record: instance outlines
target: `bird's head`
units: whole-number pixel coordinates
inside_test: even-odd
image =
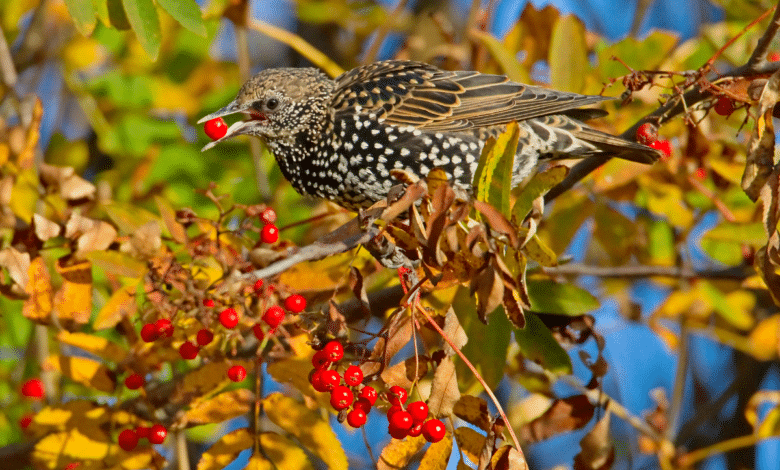
[[[322,122],[323,114],[327,109],[327,102],[334,88],[334,82],[320,71],[313,68],[280,68],[265,70],[254,76],[242,86],[236,98],[223,108],[200,119],[198,123],[233,114],[242,113],[246,116],[245,120],[236,122],[229,127],[225,136],[204,146],[204,151],[227,139],[242,134],[259,136],[270,143],[280,140],[294,139],[301,131],[312,131],[319,127],[317,123]]]

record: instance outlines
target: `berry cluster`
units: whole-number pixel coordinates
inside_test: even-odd
[[[138,426],[134,429],[126,429],[120,432],[118,436],[118,445],[124,450],[129,452],[135,449],[140,439],[146,438],[150,444],[162,444],[165,440],[167,436],[167,429],[161,424],[155,424],[150,427]]]
[[[660,151],[664,155],[664,159],[671,157],[671,143],[667,140],[658,140],[658,129],[653,123],[646,122],[639,126],[636,133],[636,137],[638,142]]]
[[[349,425],[356,428],[365,425],[367,416],[379,397],[377,391],[371,386],[362,384],[364,377],[362,370],[352,363],[340,375],[337,369],[344,354],[343,345],[334,339],[326,344],[324,348],[316,352],[312,358],[313,370],[310,376],[310,383],[317,392],[330,392],[330,404],[336,410],[342,412],[349,409],[346,415],[346,420]],[[444,436],[447,430],[439,419],[428,419],[429,412],[427,404],[419,400],[406,406],[408,391],[401,386],[391,386],[385,397],[390,406],[387,415],[389,424],[388,432],[393,438],[400,439],[422,435],[430,442],[439,442]]]

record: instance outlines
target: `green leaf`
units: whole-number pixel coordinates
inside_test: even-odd
[[[125,31],[131,28],[130,24],[122,4],[122,0],[107,0],[106,5],[107,15],[110,25],[118,30]]]
[[[512,80],[523,83],[528,82],[529,78],[528,74],[518,61],[515,54],[500,41],[489,33],[477,30],[472,30],[471,34],[483,44],[489,51],[492,56],[499,64],[504,74]]]
[[[674,234],[671,227],[663,221],[647,221],[648,251],[652,263],[658,265],[670,266],[674,264],[677,255],[674,238]]]
[[[553,187],[563,180],[569,172],[568,167],[561,165],[550,168],[542,173],[535,174],[518,196],[512,212],[517,222],[521,222],[531,210],[533,202],[536,198],[545,194]]]
[[[755,246],[760,246],[765,245],[767,238],[762,222],[756,222],[747,224],[729,223],[723,223],[705,233],[703,239],[715,240],[740,244],[747,244]]]
[[[599,307],[599,303],[597,299],[587,291],[572,284],[559,284],[549,280],[528,280],[527,285],[532,311],[539,312],[575,316],[587,313]]]
[[[161,40],[161,30],[158,15],[152,0],[123,0],[122,2],[129,22],[136,34],[142,47],[152,60],[156,60],[159,52]]]
[[[77,29],[82,35],[87,36],[91,35],[96,25],[96,12],[92,0],[65,0],[66,6],[74,22]]]
[[[551,332],[535,313],[531,312],[526,312],[526,327],[521,330],[514,330],[515,338],[521,353],[528,359],[538,363],[547,370],[556,374],[561,374],[563,375],[572,373],[572,366],[570,358],[567,353],[554,338]]]
[[[194,0],[157,0],[157,3],[185,28],[203,37],[206,37],[206,29],[202,17],[200,8]]]
[[[519,127],[515,121],[507,125],[507,130],[494,140],[490,138],[484,148],[474,178],[474,186],[477,199],[487,203],[494,207],[505,216],[509,217],[509,197],[511,188],[512,170],[519,137]]]
[[[548,60],[550,67],[550,82],[551,88],[573,92],[582,92],[584,88],[586,71],[588,67],[587,50],[585,42],[585,30],[583,24],[574,15],[568,15],[558,19],[553,30]]]

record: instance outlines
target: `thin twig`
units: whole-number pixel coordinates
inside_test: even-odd
[[[697,278],[738,280],[749,278],[752,274],[748,268],[736,267],[719,270],[709,270],[697,271],[689,267],[675,266],[662,266],[634,265],[607,267],[587,265],[573,263],[554,267],[547,267],[541,268],[545,273],[551,275],[573,275],[592,276],[610,278],[643,278],[655,276],[686,279]]]
[[[685,387],[688,368],[689,355],[690,351],[688,332],[688,328],[684,320],[680,324],[680,338],[678,350],[678,362],[673,386],[671,403],[668,413],[668,426],[665,431],[665,437],[668,441],[673,442],[678,429],[682,411]]]
[[[2,72],[3,82],[9,89],[13,89],[16,85],[18,76],[14,64],[7,42],[5,40],[4,32],[0,24],[0,72]]]

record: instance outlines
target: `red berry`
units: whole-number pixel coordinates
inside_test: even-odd
[[[230,368],[227,373],[228,377],[231,381],[238,382],[243,381],[246,377],[246,371],[244,367],[239,365],[235,365]]]
[[[325,391],[333,391],[339,385],[341,377],[337,371],[333,370],[323,370],[320,376]]]
[[[667,140],[659,140],[650,144],[649,146],[659,151],[663,153],[662,160],[670,157],[672,151],[670,142]]]
[[[355,408],[347,414],[347,421],[349,425],[355,428],[361,427],[366,423],[367,419],[367,415],[365,411],[359,408]]]
[[[330,358],[324,350],[320,350],[315,353],[312,358],[312,363],[314,368],[318,370],[327,368],[331,363]]]
[[[253,333],[258,340],[258,341],[262,342],[265,336],[263,329],[261,324],[257,323],[252,328]]]
[[[174,328],[170,320],[165,318],[157,320],[154,324],[159,334],[159,338],[169,338],[173,336]]]
[[[213,299],[204,299],[203,302],[203,306],[206,307],[214,307],[215,303]]]
[[[410,437],[416,437],[420,435],[421,435],[422,431],[423,423],[421,422],[416,424],[408,431],[407,435]]]
[[[42,399],[45,393],[43,385],[42,380],[35,378],[27,380],[22,386],[21,391],[22,395],[29,398],[38,399]]]
[[[388,428],[388,432],[393,439],[398,439],[400,440],[405,438],[408,434],[408,430],[400,429],[389,426]]]
[[[261,239],[263,243],[271,244],[276,242],[278,240],[279,236],[278,228],[273,224],[266,224],[261,230]]]
[[[285,308],[289,311],[296,314],[302,312],[306,307],[306,301],[303,296],[297,294],[289,296],[285,299],[284,304]]]
[[[723,116],[727,116],[733,113],[734,109],[734,104],[732,100],[726,96],[719,96],[714,106],[714,109],[716,113]]]
[[[422,432],[425,438],[429,442],[434,443],[440,441],[444,437],[446,433],[446,429],[444,425],[440,420],[436,419],[430,419],[424,423],[422,428]]]
[[[359,397],[367,399],[371,406],[373,406],[378,398],[378,394],[374,388],[370,386],[366,386],[361,389],[359,393]]]
[[[780,61],[780,53],[776,52],[772,52],[768,57],[769,61]]]
[[[197,356],[199,351],[199,347],[190,341],[186,341],[180,346],[179,351],[181,357],[188,360],[193,359]]]
[[[323,349],[326,353],[332,362],[337,362],[342,359],[344,354],[343,347],[339,341],[333,340],[326,344],[326,345]]]
[[[429,408],[425,402],[420,401],[416,401],[408,405],[406,409],[411,414],[412,418],[415,423],[421,423],[425,421],[428,417]]]
[[[144,377],[137,373],[132,373],[125,379],[124,383],[127,388],[133,390],[137,389],[143,386],[145,382]]]
[[[118,445],[124,450],[128,452],[134,450],[138,443],[138,437],[135,431],[130,429],[126,429],[119,433],[118,440]]]
[[[363,373],[360,367],[354,365],[350,365],[344,373],[344,380],[347,385],[353,386],[357,386],[362,382],[363,378]]]
[[[222,325],[226,328],[231,329],[237,325],[239,321],[239,316],[236,310],[230,307],[222,311],[219,315],[219,320]]]
[[[356,409],[360,409],[364,411],[366,414],[369,413],[372,407],[371,403],[367,399],[363,397],[359,397],[354,403],[353,407]]]
[[[33,419],[33,415],[28,413],[23,416],[19,419],[19,424],[22,429],[26,429],[32,423]]]
[[[264,209],[260,215],[260,219],[267,225],[275,223],[277,219],[277,215],[273,208],[268,207]]]
[[[649,145],[657,140],[658,135],[657,134],[658,129],[654,124],[647,122],[639,126],[637,130],[636,137],[638,142],[645,145]]]
[[[150,443],[155,444],[161,444],[165,441],[167,434],[167,430],[164,425],[158,424],[154,424],[156,425],[151,426],[148,438]]]
[[[334,388],[331,392],[330,405],[336,410],[342,410],[348,408],[352,403],[354,398],[352,391],[347,387],[341,385]]]
[[[254,283],[253,288],[254,292],[258,292],[261,291],[262,287],[263,287],[264,283],[262,279],[259,279]]]
[[[322,380],[322,375],[325,370],[315,370],[310,373],[309,380],[314,390],[320,392],[324,392],[328,391],[325,386]]]
[[[403,387],[397,386],[392,386],[389,391],[387,395],[387,399],[392,405],[396,405],[400,406],[406,402],[408,393]]]
[[[273,329],[279,326],[283,321],[286,314],[282,308],[277,305],[272,306],[263,314],[262,319],[265,322]]]
[[[392,405],[387,411],[387,417],[389,422],[391,420],[393,415],[398,412],[403,411],[402,407],[398,405]]]
[[[152,428],[143,426],[137,426],[135,430],[136,433],[139,439],[142,438],[148,438],[150,434]]]
[[[197,332],[196,336],[196,340],[197,344],[201,346],[205,346],[211,343],[214,339],[214,335],[212,331],[206,328],[203,328]]]
[[[223,118],[219,117],[208,121],[204,124],[204,131],[207,136],[213,140],[217,140],[225,136],[227,132],[228,127]]]
[[[706,169],[700,167],[700,168],[697,169],[695,173],[696,178],[700,180],[704,180],[705,179],[707,174]]]
[[[159,330],[155,325],[151,323],[146,323],[148,324],[144,324],[141,330],[140,335],[143,341],[148,342],[153,342],[159,338]]]
[[[414,424],[411,414],[407,411],[403,410],[398,410],[400,411],[395,412],[388,418],[390,427],[397,429],[403,429],[406,433]]]

